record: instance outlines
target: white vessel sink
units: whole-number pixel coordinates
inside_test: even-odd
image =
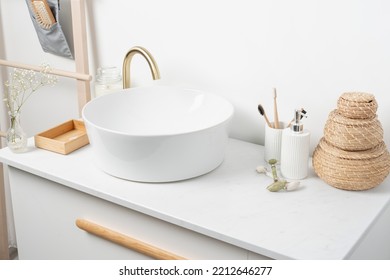
[[[163,86],[152,86],[148,87],[131,88],[97,98],[87,103],[82,112],[90,142],[98,166],[108,174],[128,180],[146,182],[163,182],[183,180],[201,175],[211,171],[222,163],[228,138],[228,128],[229,122],[233,115],[233,106],[226,100],[216,95],[194,90]]]

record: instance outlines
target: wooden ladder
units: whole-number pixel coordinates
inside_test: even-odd
[[[89,75],[88,53],[86,31],[85,8],[85,0],[71,0],[72,25],[73,33],[74,46],[75,68],[75,72],[66,71],[58,69],[52,69],[51,73],[56,75],[76,79],[77,81],[78,102],[79,116],[81,116],[81,111],[83,107],[91,98],[90,87],[91,75]],[[2,167],[0,163],[1,172],[0,173],[0,259],[10,259],[10,251],[8,247],[8,237],[6,216],[4,182]],[[8,61],[4,59],[0,59],[0,65],[10,67],[26,69],[35,71],[39,71],[42,69],[38,66],[16,62]]]

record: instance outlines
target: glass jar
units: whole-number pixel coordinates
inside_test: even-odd
[[[97,70],[96,80],[95,85],[95,97],[98,97],[111,92],[119,90],[123,88],[122,81],[122,79],[120,71],[117,67],[99,67]]]

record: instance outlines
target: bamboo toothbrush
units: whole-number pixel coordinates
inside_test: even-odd
[[[37,22],[42,28],[46,29],[50,29],[56,22],[56,21],[50,8],[46,0],[31,0],[32,11],[33,11],[35,18]]]
[[[277,107],[277,95],[276,88],[273,88],[274,96],[274,125],[275,129],[279,129],[279,119]]]
[[[258,110],[259,112],[264,118],[268,126],[272,128],[271,124],[268,118],[262,105],[260,103],[258,106]]]

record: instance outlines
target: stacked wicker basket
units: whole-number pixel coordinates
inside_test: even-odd
[[[338,100],[337,109],[331,112],[325,125],[324,136],[320,141],[313,154],[313,167],[318,176],[330,185],[337,188],[348,190],[365,190],[370,189],[380,184],[390,172],[390,155],[383,140],[383,130],[376,114],[378,105],[373,94],[352,92],[354,93],[343,93]]]

